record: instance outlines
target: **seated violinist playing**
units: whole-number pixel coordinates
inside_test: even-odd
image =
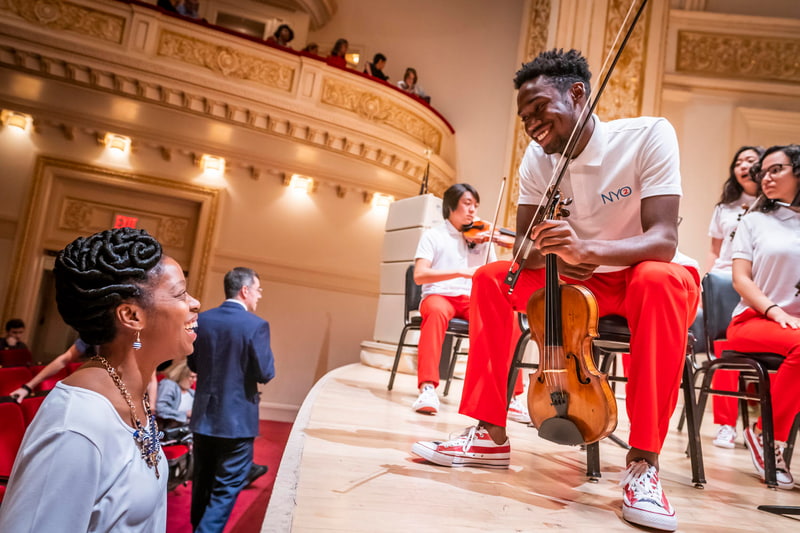
[[[677,139],[673,127],[663,118],[644,117],[603,122],[596,116],[586,116],[586,126],[572,143],[568,142],[589,101],[591,75],[586,59],[577,51],[550,50],[542,53],[515,73],[518,113],[531,140],[519,169],[520,189],[517,217],[517,247],[530,238],[533,250],[521,268],[513,293],[506,281],[511,262],[490,263],[474,273],[470,319],[470,350],[459,413],[478,419],[478,424],[451,441],[421,441],[414,444],[411,452],[437,465],[509,468],[511,449],[506,434],[506,393],[515,311],[524,311],[532,294],[545,285],[545,254],[553,254],[563,282],[588,288],[595,297],[598,316],[620,315],[626,318],[631,331],[629,380],[626,389],[630,449],[623,478],[622,517],[636,524],[664,530],[677,529],[676,513],[663,494],[658,474],[660,453],[679,394],[687,336],[700,297],[697,265],[677,252],[677,225],[681,190]],[[573,198],[568,219],[544,220],[530,228],[540,202],[549,199],[549,184],[562,154],[570,163],[559,188],[563,198]],[[544,401],[528,403],[531,418],[536,420],[540,409],[553,407]]]
[[[418,349],[418,387],[421,393],[412,406],[415,411],[432,415],[438,413],[439,401],[436,391],[439,381],[439,365],[442,347],[449,321],[454,318],[468,319],[470,311],[471,278],[476,269],[487,261],[487,247],[489,262],[496,261],[496,255],[490,241],[494,240],[491,233],[483,230],[464,232],[477,220],[475,216],[480,199],[477,191],[469,184],[453,184],[443,194],[442,211],[445,223],[426,230],[421,237],[415,256],[414,281],[422,286],[422,300],[420,306],[422,321]],[[521,403],[517,402],[513,416],[519,421],[526,423],[530,420]],[[521,379],[518,383],[518,392],[522,392]]]

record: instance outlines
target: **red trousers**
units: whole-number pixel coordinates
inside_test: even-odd
[[[425,297],[421,302],[420,309],[422,320],[418,349],[418,387],[427,382],[433,383],[436,388],[439,384],[439,367],[444,339],[449,321],[454,318],[469,319],[470,300],[469,296],[448,296],[433,294]],[[521,394],[524,388],[521,374],[515,388],[515,394]],[[518,324],[515,329],[517,338],[520,334]]]
[[[714,423],[718,425],[728,425],[736,428],[738,417],[738,399],[734,397],[713,395],[712,400]],[[719,390],[736,391],[739,389],[739,371],[729,370],[716,370],[712,379],[712,387]]]
[[[800,330],[785,328],[752,309],[748,309],[733,319],[727,330],[727,339],[729,347],[734,350],[746,352],[770,352],[784,355],[785,358],[771,382],[771,390],[775,441],[785,442],[788,438],[795,417],[800,411],[800,395],[797,391],[797,387],[800,382]],[[762,420],[758,420],[759,428]]]
[[[418,387],[427,382],[432,382],[436,388],[439,384],[439,365],[441,357],[442,347],[449,321],[454,318],[469,319],[470,296],[448,296],[433,294],[425,297],[421,302],[420,309],[422,321],[418,347]]]
[[[668,430],[670,418],[676,405],[681,381],[688,330],[693,321],[699,298],[699,276],[696,270],[672,263],[645,261],[622,271],[596,274],[585,281],[563,280],[587,287],[596,296],[600,316],[616,314],[627,318],[631,333],[629,381],[626,388],[630,433],[629,442],[632,447],[659,453]],[[506,262],[495,262],[480,268],[473,277],[472,302],[470,317],[470,348],[460,413],[499,426],[506,426],[506,383],[511,362],[509,345],[512,341],[515,310],[524,311],[531,295],[544,285],[544,269],[523,271],[511,297],[504,280],[510,264]]]

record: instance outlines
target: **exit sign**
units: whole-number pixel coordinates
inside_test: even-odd
[[[138,221],[138,217],[123,215],[116,215],[115,219],[114,228],[136,228]]]

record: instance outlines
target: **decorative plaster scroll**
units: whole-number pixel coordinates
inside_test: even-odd
[[[92,206],[86,202],[73,199],[68,199],[63,202],[60,219],[60,228],[79,231],[85,231],[91,227],[91,222],[93,210]]]
[[[163,217],[160,220],[158,234],[159,239],[165,246],[173,246],[177,248],[183,248],[186,244],[185,239],[189,226],[189,220],[185,218]]]
[[[192,65],[204,68],[221,74],[225,77],[250,81],[272,88],[289,92],[291,89],[295,71],[292,67],[244,53],[237,50],[166,30],[161,30],[159,37],[157,55],[177,60]]]
[[[432,149],[436,153],[440,153],[442,137],[439,131],[419,116],[388,101],[376,94],[336,80],[325,78],[323,84],[321,102],[356,114],[363,119],[388,125],[413,137]]]
[[[643,93],[647,42],[647,34],[645,30],[649,24],[650,12],[650,6],[648,6],[633,31],[598,104],[596,112],[604,120],[612,120],[625,117],[640,116]],[[630,7],[629,0],[611,0],[606,21],[604,55],[607,55],[613,44],[616,35],[625,20],[625,16]]]
[[[120,44],[122,40],[125,23],[125,18],[61,0],[0,0],[0,11],[12,12],[29,22],[55,29],[70,31],[95,38]]]
[[[551,12],[551,0],[532,0],[529,15],[524,62],[530,61],[547,47],[548,34]],[[518,169],[525,151],[530,141],[521,121],[517,121],[514,136],[514,142],[506,196],[506,209],[504,218],[506,227],[514,227],[516,223],[516,209],[519,192]]]
[[[683,30],[678,32],[676,71],[685,73],[741,79],[743,78],[762,81],[800,82],[800,39],[762,37],[743,35],[731,35]]]

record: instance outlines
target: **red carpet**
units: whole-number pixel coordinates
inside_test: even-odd
[[[254,448],[254,463],[269,466],[268,472],[242,491],[239,495],[225,530],[226,533],[256,533],[260,532],[278,468],[292,425],[291,423],[260,420],[260,436],[255,439]],[[167,495],[167,533],[191,533],[190,515],[191,493],[191,482],[185,487],[181,485]]]

